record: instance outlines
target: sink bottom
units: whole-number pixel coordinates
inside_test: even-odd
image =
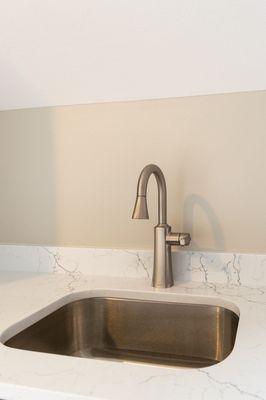
[[[75,301],[65,305],[22,331],[5,342],[6,345],[14,348],[35,351],[87,358],[124,360],[173,366],[198,368],[213,365],[225,359],[231,352],[234,346],[239,318],[235,313],[224,307],[209,305],[115,298],[101,297],[93,297]]]
[[[123,360],[139,362],[147,363],[162,364],[173,366],[178,366],[194,368],[199,368],[216,364],[220,361],[214,360],[207,360],[206,358],[202,358],[189,356],[178,356],[171,354],[164,354],[148,352],[142,352],[131,350],[127,350],[111,349],[107,350],[101,349],[88,349],[87,351],[85,350],[74,352],[71,356],[86,358],[108,359],[115,360]]]

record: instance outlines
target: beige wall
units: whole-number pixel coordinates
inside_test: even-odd
[[[21,243],[130,248],[152,248],[153,233],[152,229],[156,221],[156,196],[154,179],[150,182],[149,197],[150,221],[132,221],[131,215],[139,172],[146,163],[157,163],[165,173],[168,189],[168,210],[169,222],[173,228],[192,232],[194,248],[256,252],[266,252],[266,91],[237,94],[215,95],[162,100],[46,108],[0,112],[0,189],[0,243]]]

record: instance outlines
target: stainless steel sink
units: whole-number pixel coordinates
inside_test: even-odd
[[[72,302],[55,311],[22,331],[6,341],[5,345],[19,349],[79,357],[124,360],[194,368],[210,366],[224,360],[231,352],[234,346],[239,317],[233,312],[220,306],[137,300],[117,298],[93,297]]]

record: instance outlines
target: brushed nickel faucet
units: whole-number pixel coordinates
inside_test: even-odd
[[[143,169],[139,177],[137,188],[137,195],[132,218],[135,219],[149,219],[146,196],[147,192],[147,187],[150,176],[154,174],[157,182],[158,190],[158,223],[154,229],[154,265],[152,282],[152,286],[158,288],[167,288],[173,286],[174,282],[173,280],[171,246],[173,245],[182,246],[189,245],[191,238],[189,233],[177,233],[171,232],[171,228],[167,223],[167,192],[165,178],[160,168],[156,165],[150,164]]]

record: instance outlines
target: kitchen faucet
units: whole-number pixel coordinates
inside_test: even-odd
[[[147,194],[147,187],[150,176],[154,174],[157,182],[158,190],[158,223],[154,229],[154,266],[153,271],[152,286],[158,288],[167,288],[173,286],[174,282],[173,280],[171,246],[173,245],[184,246],[189,245],[191,238],[189,233],[177,233],[171,232],[171,228],[167,223],[167,192],[165,179],[161,170],[157,165],[150,164],[145,166],[139,177],[137,188],[137,195],[132,218],[135,219],[149,219],[146,196]]]

